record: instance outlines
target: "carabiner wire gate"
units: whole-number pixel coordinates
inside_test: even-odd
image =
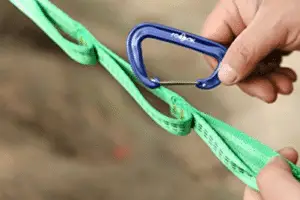
[[[169,86],[178,85],[195,85],[198,83],[195,81],[184,81],[176,80],[178,81],[173,80],[165,81],[161,81],[157,78],[151,78],[153,79],[149,79],[152,81],[160,84],[161,85]]]

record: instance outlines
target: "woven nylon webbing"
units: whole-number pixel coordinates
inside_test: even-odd
[[[213,153],[233,174],[250,187],[257,190],[256,177],[260,171],[272,157],[280,155],[267,146],[252,138],[240,131],[221,121],[198,110],[191,105],[183,98],[176,93],[164,87],[160,87],[149,91],[170,105],[170,111],[174,118],[164,115],[157,110],[146,100],[138,89],[135,84],[140,84],[135,77],[129,64],[98,41],[86,28],[76,21],[75,21],[53,4],[47,0],[11,0],[9,1],[22,11],[26,15],[50,37],[67,55],[75,61],[85,65],[94,65],[100,63],[123,87],[149,116],[160,126],[167,131],[175,135],[183,136],[189,134],[193,128],[195,131],[210,148]],[[300,181],[300,168],[289,161],[293,174],[296,179]],[[67,34],[78,42],[78,44],[72,42],[63,37],[61,31]]]

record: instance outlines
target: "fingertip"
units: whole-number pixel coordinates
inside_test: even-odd
[[[256,97],[265,102],[269,104],[273,103],[277,100],[277,96],[278,97],[276,88],[274,86],[268,79],[260,77],[253,77],[253,78],[246,80],[238,84],[241,90],[248,94],[248,95]]]
[[[203,55],[203,56],[205,60],[208,64],[210,68],[215,69],[217,67],[218,63],[218,61],[214,58],[210,56],[206,55]]]
[[[290,84],[284,86],[284,85],[278,87],[278,92],[283,95],[289,95],[294,91],[294,87],[292,83],[290,81]]]
[[[264,97],[262,98],[259,97],[259,98],[269,104],[270,104],[274,103],[277,99],[278,97],[277,93],[273,92],[273,93],[268,94],[270,95],[264,95]]]
[[[286,75],[287,77],[291,79],[291,81],[296,82],[298,77],[297,76],[296,72],[292,69],[287,67],[278,67],[280,68],[276,68],[275,71],[275,72]]]
[[[293,163],[296,164],[298,160],[298,153],[294,148],[290,147],[286,147],[278,151],[281,155]]]
[[[279,73],[275,72],[273,72],[267,76],[268,78],[273,84],[277,89],[278,93],[285,95],[288,95],[292,93],[294,88],[293,87],[293,83],[291,79],[287,76],[284,74]]]
[[[228,64],[221,64],[218,74],[220,80],[223,84],[227,85],[231,85],[235,84],[238,80],[238,75],[234,68],[233,68]]]

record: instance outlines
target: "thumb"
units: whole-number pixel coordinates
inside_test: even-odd
[[[218,74],[220,79],[224,84],[229,85],[234,84],[240,81],[249,75],[255,68],[258,63],[272,51],[279,46],[282,37],[283,31],[280,31],[280,24],[278,20],[271,19],[267,16],[273,16],[267,12],[259,11],[256,16],[246,29],[234,40],[228,50],[221,63],[219,72]]]
[[[269,200],[280,200],[284,199],[295,200],[300,198],[300,185],[296,179],[292,175],[290,167],[284,160],[279,157],[275,157],[259,174],[257,178],[258,186],[263,199]]]

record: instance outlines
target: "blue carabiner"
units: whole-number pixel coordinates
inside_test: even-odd
[[[221,83],[218,76],[219,65],[223,58],[227,50],[224,46],[215,42],[209,40],[203,37],[199,36],[173,28],[165,26],[160,24],[150,23],[142,23],[133,28],[129,34],[127,40],[127,54],[133,70],[138,79],[146,86],[149,88],[154,89],[162,85],[180,85],[195,84],[199,88],[208,90],[217,87]],[[218,61],[218,65],[212,74],[207,78],[203,79],[199,79],[194,82],[183,82],[161,81],[157,78],[149,79],[146,71],[143,59],[141,45],[142,41],[147,38],[151,38],[179,45],[188,48],[192,49],[199,52],[213,57]]]

